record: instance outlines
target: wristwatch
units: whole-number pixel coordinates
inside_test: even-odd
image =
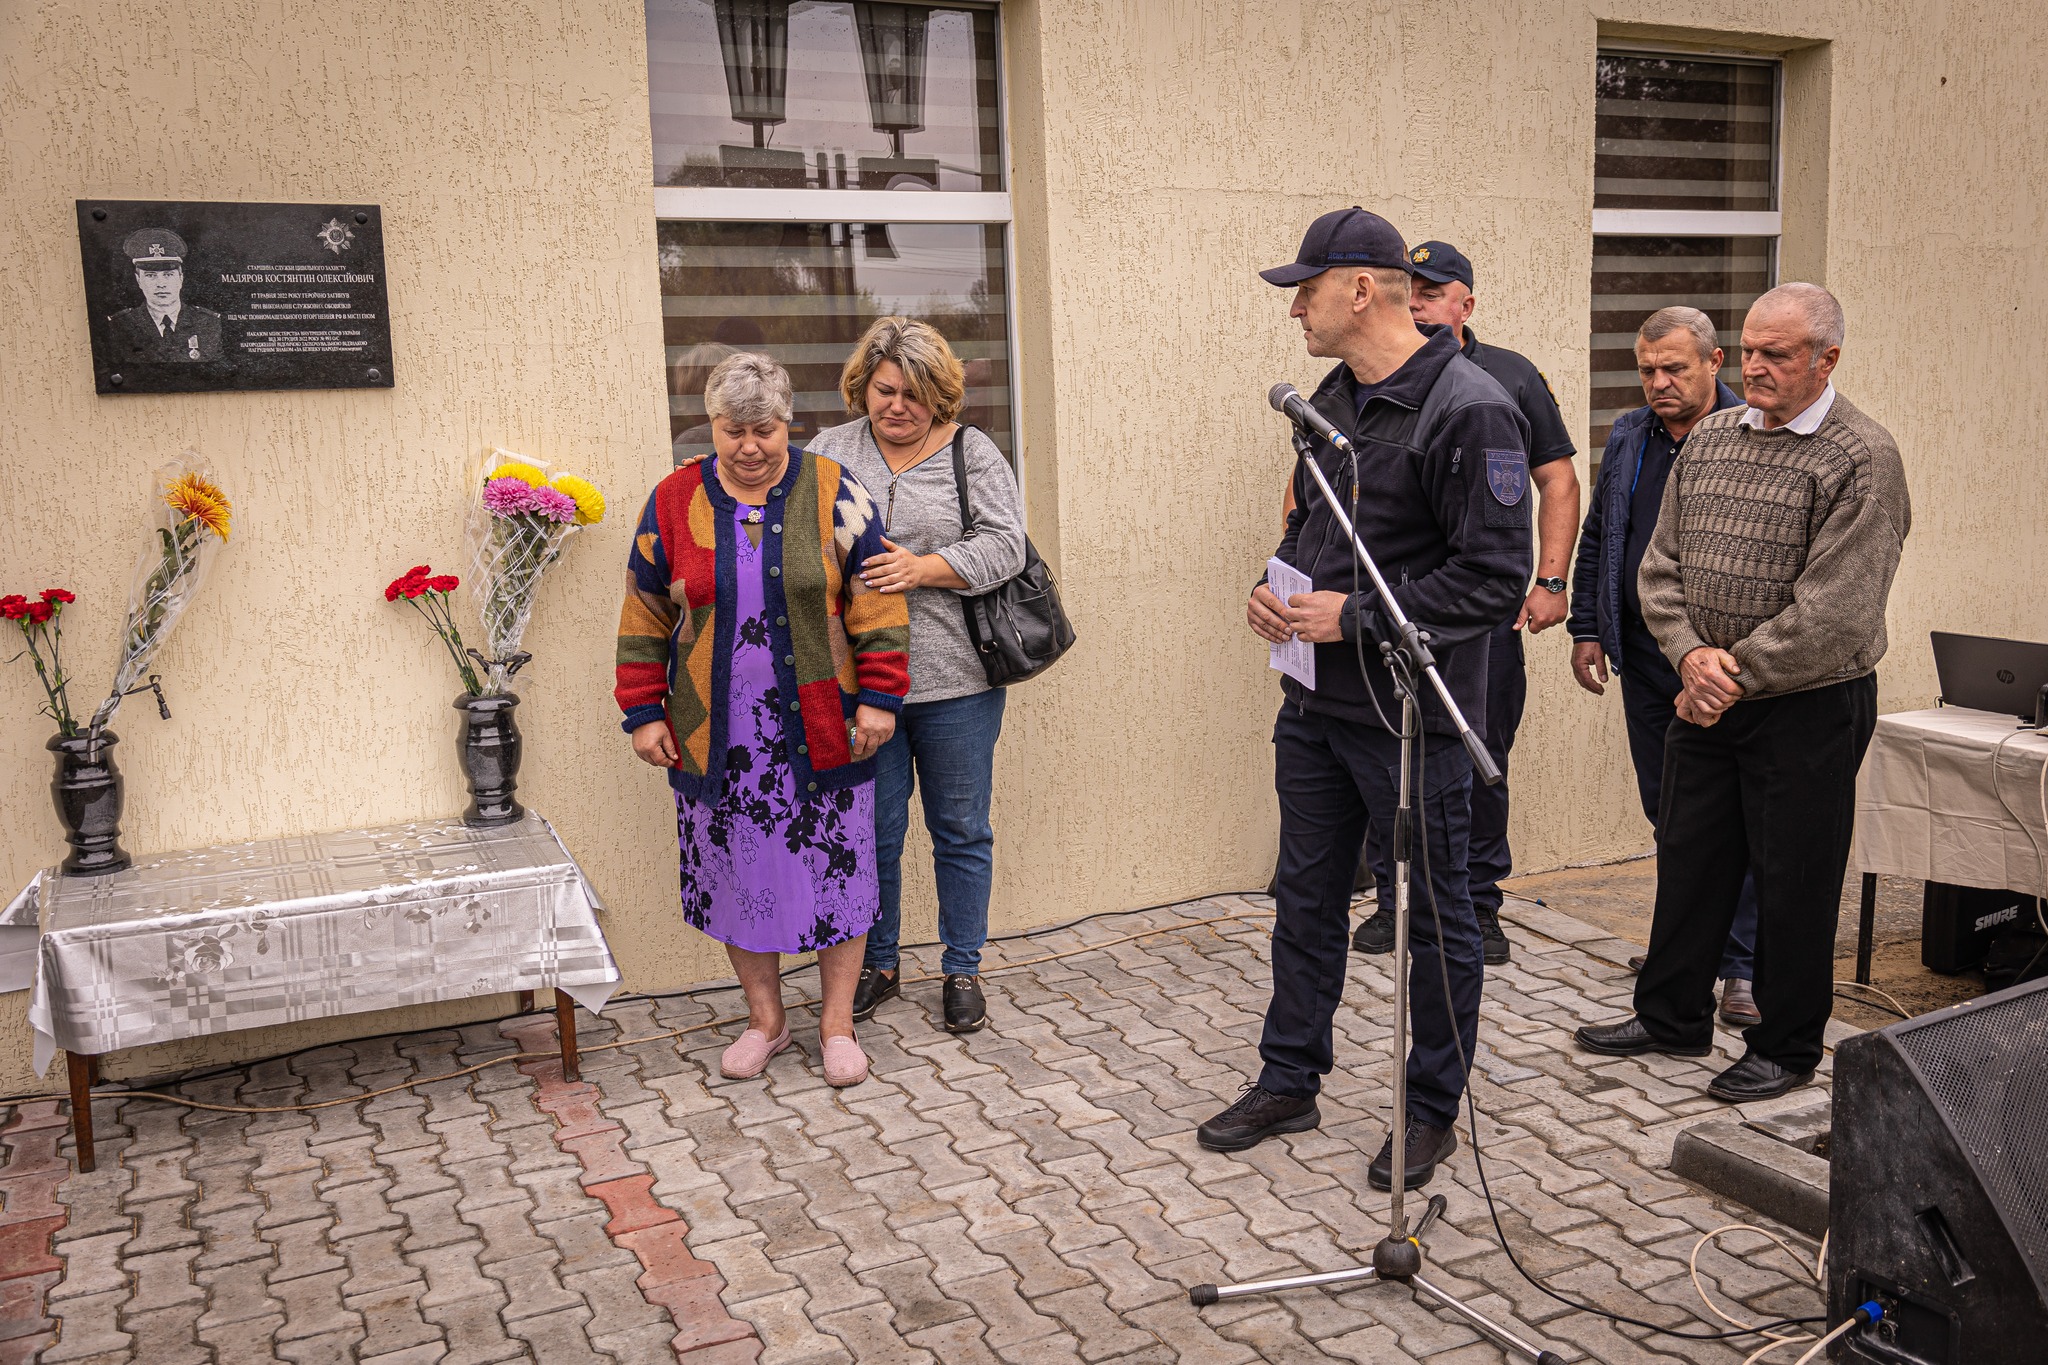
[[[1538,577],[1534,579],[1535,585],[1555,594],[1563,594],[1567,589],[1567,581],[1562,577]]]

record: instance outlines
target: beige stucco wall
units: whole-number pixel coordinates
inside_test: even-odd
[[[117,22],[118,6],[0,3],[0,219],[12,260],[0,288],[0,591],[72,586],[71,647],[85,695],[104,685],[149,468],[188,444],[207,454],[239,502],[235,540],[162,663],[177,719],[131,704],[120,720],[132,851],[447,813],[459,808],[448,668],[422,630],[381,601],[382,583],[412,563],[458,564],[462,471],[482,446],[499,443],[584,470],[628,510],[667,464],[640,6],[616,0],[527,4],[168,0],[145,25]],[[998,930],[1264,882],[1276,824],[1266,734],[1278,695],[1240,616],[1244,590],[1272,543],[1286,447],[1262,392],[1319,374],[1256,267],[1286,258],[1316,212],[1357,201],[1468,250],[1481,274],[1480,333],[1535,357],[1583,429],[1594,52],[1600,23],[1726,26],[1709,3],[1436,5],[1020,0],[1006,6],[1027,490],[1035,535],[1056,561],[1083,643],[1055,672],[1013,694],[997,795]],[[1806,44],[1788,100],[1789,261],[1838,290],[1852,319],[1841,387],[1897,432],[1913,482],[1917,522],[1895,597],[1884,705],[1919,705],[1933,693],[1928,627],[2048,636],[2024,586],[2048,573],[2047,501],[2028,449],[2045,401],[2027,337],[2043,301],[2042,22],[2008,6],[1886,3],[1751,5],[1748,46]],[[393,391],[103,398],[93,395],[71,201],[88,197],[372,201],[383,205],[399,381]],[[632,761],[613,720],[608,663],[625,526],[618,519],[582,537],[544,591],[522,682],[526,797],[555,821],[611,903],[607,929],[632,987],[657,990],[723,973],[722,954],[675,922],[670,810],[658,778]],[[1618,856],[1644,849],[1617,705],[1577,693],[1557,632],[1531,642],[1532,694],[1516,758],[1516,848],[1526,869]],[[11,889],[60,853],[31,675],[19,664],[0,672],[0,885]],[[314,1039],[499,1012],[502,999],[135,1054],[111,1068],[123,1075],[264,1054]],[[29,1085],[25,994],[0,997],[0,1095]],[[929,878],[912,874],[908,936],[931,936]]]

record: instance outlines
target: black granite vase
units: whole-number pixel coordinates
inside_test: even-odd
[[[50,788],[71,852],[60,866],[66,875],[97,875],[124,870],[132,860],[118,843],[124,796],[124,782],[110,751],[119,740],[112,732],[102,731],[96,743],[86,735],[52,737],[45,746],[57,756],[57,769]]]
[[[520,698],[513,694],[479,697],[463,695],[453,705],[463,715],[457,746],[471,798],[463,823],[475,827],[500,825],[520,820],[525,812],[514,796],[523,745],[514,714]]]

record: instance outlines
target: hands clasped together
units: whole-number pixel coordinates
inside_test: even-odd
[[[1284,603],[1263,583],[1254,589],[1247,608],[1248,623],[1255,633],[1271,643],[1283,644],[1297,638],[1314,643],[1336,642],[1343,638],[1341,620],[1347,594],[1333,591],[1319,591],[1294,595]]]
[[[1734,656],[1726,650],[1704,646],[1693,650],[1682,659],[1679,671],[1684,689],[1675,701],[1678,718],[1700,726],[1710,726],[1716,723],[1724,712],[1744,695],[1743,685],[1735,679],[1742,669]]]

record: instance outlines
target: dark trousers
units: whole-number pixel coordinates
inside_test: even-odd
[[[1645,816],[1655,828],[1659,824],[1660,794],[1664,768],[1666,738],[1675,718],[1675,699],[1683,686],[1640,618],[1624,620],[1623,663],[1619,675],[1630,752]],[[1733,922],[1722,952],[1718,974],[1721,979],[1754,980],[1757,908],[1754,872],[1744,877]]]
[[[1390,847],[1397,799],[1399,738],[1375,725],[1338,720],[1284,705],[1274,727],[1275,783],[1282,815],[1273,943],[1273,993],[1260,1046],[1263,1089],[1288,1096],[1312,1096],[1333,1064],[1332,1020],[1347,978],[1350,894],[1368,824],[1376,844]],[[1466,863],[1470,818],[1471,762],[1454,736],[1423,736],[1420,781],[1414,783],[1416,814],[1427,834],[1429,870],[1423,875],[1419,836],[1411,869],[1411,1047],[1406,1063],[1409,1114],[1430,1125],[1449,1128],[1455,1120],[1474,1043],[1483,979],[1482,946],[1468,888]]]
[[[1468,870],[1471,897],[1476,913],[1497,918],[1504,897],[1499,882],[1511,875],[1512,861],[1508,838],[1509,800],[1508,776],[1509,756],[1526,706],[1527,686],[1522,633],[1513,629],[1512,619],[1495,630],[1489,638],[1485,716],[1467,718],[1479,728],[1489,753],[1502,773],[1502,781],[1493,787],[1476,781],[1472,784]],[[1379,907],[1391,914],[1393,906],[1392,871],[1384,841],[1374,840],[1366,850]]]
[[[1744,1031],[1748,1050],[1795,1072],[1816,1067],[1833,998],[1833,956],[1841,892],[1853,828],[1855,779],[1875,724],[1876,680],[1866,677],[1774,698],[1739,701],[1709,728],[1678,721],[1668,730],[1660,802],[1658,887],[1647,961],[1637,980],[1633,1004],[1647,1031],[1660,1042],[1698,1047],[1711,1041],[1715,960],[1730,930],[1745,872],[1753,869],[1758,900],[1755,997],[1763,1022]]]

